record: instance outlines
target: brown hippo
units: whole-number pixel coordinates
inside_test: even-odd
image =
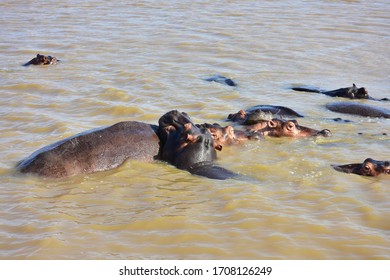
[[[38,54],[37,55],[36,57],[32,59],[28,62],[24,64],[23,65],[23,66],[36,65],[43,65],[56,64],[61,60],[59,60],[56,58],[51,56],[47,56]]]
[[[363,104],[355,102],[336,102],[334,103],[330,103],[326,104],[326,108],[332,111],[342,113],[357,115],[370,117],[385,118],[390,118],[390,110],[383,108],[375,106]]]
[[[223,168],[215,165],[214,162],[217,158],[216,154],[214,141],[212,136],[206,128],[196,126],[185,113],[180,113],[175,110],[167,113],[159,119],[159,133],[162,144],[161,155],[161,159],[166,161],[181,169],[187,170],[193,174],[203,176],[214,179],[224,179],[236,177],[237,174]]]
[[[18,163],[17,168],[24,173],[32,173],[46,177],[58,178],[81,174],[85,174],[100,171],[109,170],[117,167],[129,158],[142,161],[152,161],[159,158],[159,139],[157,134],[158,128],[157,126],[135,121],[127,121],[118,123],[108,127],[84,132],[39,149],[27,158]]]
[[[340,88],[335,90],[327,91],[319,89],[307,87],[293,87],[292,89],[296,91],[314,92],[319,93],[325,94],[325,95],[333,97],[340,97],[354,99],[367,99],[379,101],[389,101],[389,99],[388,98],[378,99],[373,98],[368,95],[368,91],[364,87],[358,88],[354,83],[352,87],[350,87]]]
[[[353,173],[358,175],[367,176],[377,176],[381,174],[385,174],[389,175],[390,173],[390,161],[380,161],[374,160],[370,158],[368,158],[362,163],[358,163],[342,165],[332,165],[333,168],[338,171],[346,173]]]
[[[321,130],[321,131],[299,125],[296,120],[285,120],[275,118],[271,120],[262,120],[255,124],[251,125],[247,128],[250,132],[265,136],[278,137],[303,137],[318,136],[322,136],[326,137],[331,136],[331,132],[327,129]]]
[[[215,75],[208,77],[204,79],[205,81],[214,82],[215,82],[226,85],[233,87],[235,87],[238,85],[232,79],[224,77],[225,76],[219,75]]]
[[[302,117],[304,116],[291,109],[287,107],[282,106],[270,105],[257,105],[245,110],[239,110],[237,113],[228,115],[227,119],[234,122],[237,122],[244,125],[248,125],[253,124],[258,122],[256,121],[262,120],[268,115],[273,115],[289,117]]]
[[[211,134],[214,140],[215,148],[218,149],[225,145],[229,145],[238,144],[248,140],[258,140],[263,137],[255,133],[252,133],[248,131],[235,130],[232,126],[227,126],[223,127],[216,123],[213,124],[205,123],[203,124],[197,124],[197,126],[203,128],[207,128]]]

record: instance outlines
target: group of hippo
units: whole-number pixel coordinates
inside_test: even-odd
[[[134,121],[121,122],[108,127],[87,131],[62,140],[38,150],[17,164],[17,169],[24,173],[31,173],[46,177],[57,178],[108,170],[118,167],[128,159],[150,162],[156,160],[164,161],[192,174],[220,180],[237,177],[240,175],[215,164],[217,156],[216,150],[221,150],[224,145],[231,145],[250,140],[259,140],[266,136],[275,137],[307,137],[320,136],[327,137],[332,134],[328,129],[317,130],[299,125],[295,119],[289,120],[274,117],[270,119],[265,119],[264,114],[282,117],[304,117],[288,107],[268,105],[259,105],[245,110],[241,110],[234,114],[229,114],[227,120],[246,126],[246,130],[238,130],[229,125],[224,127],[218,124],[194,124],[186,113],[175,110],[170,111],[161,116],[157,125]],[[366,176],[376,176],[380,174],[390,174],[390,161],[381,161],[368,158],[362,163],[358,163],[342,165],[333,165],[335,170]],[[366,88],[358,88],[354,85],[350,88],[344,88],[333,91],[316,91],[327,95],[354,98],[369,98]],[[59,61],[55,57],[38,55],[24,66],[54,64]],[[390,113],[385,109],[372,111],[370,106],[363,110],[365,115],[372,113],[376,117],[390,118]],[[233,86],[237,86],[236,82],[219,75],[205,79]],[[358,107],[350,107],[344,111],[342,106],[333,105],[341,112],[360,111]],[[306,88],[292,88],[303,92]],[[364,105],[351,103],[360,106]]]

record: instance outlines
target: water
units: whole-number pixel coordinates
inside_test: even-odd
[[[353,85],[365,86],[374,98],[389,97],[390,81],[389,53],[390,37],[390,8],[387,1],[208,1],[76,1],[5,1],[0,2],[1,40],[0,110],[1,114],[0,162],[0,259],[354,259],[390,259],[390,190],[388,177],[367,178],[335,172],[329,165],[360,162],[369,157],[380,160],[389,160],[390,120],[345,116],[327,111],[323,104],[340,100],[313,93],[292,92],[288,87],[298,85],[310,85],[330,90]],[[128,120],[156,123],[161,114],[173,109],[187,112],[196,123],[217,122],[224,124],[228,114],[258,104],[286,105],[307,116],[299,123],[318,129],[330,129],[334,136],[323,139],[270,139],[227,148],[218,153],[220,165],[245,175],[243,180],[216,181],[191,175],[166,164],[128,162],[116,170],[60,180],[46,180],[14,172],[15,164],[38,148],[85,130]],[[63,62],[55,66],[21,67],[38,53],[55,56]],[[215,74],[227,75],[238,83],[237,89],[214,83],[205,82],[203,78]],[[328,120],[337,117],[348,119],[353,123],[338,123]],[[360,102],[390,108],[390,104],[371,101]]]

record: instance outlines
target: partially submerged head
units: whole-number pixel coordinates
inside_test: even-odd
[[[388,161],[380,161],[374,160],[370,158],[366,158],[363,163],[357,163],[342,165],[332,165],[335,170],[346,173],[353,173],[358,175],[367,176],[377,176],[381,174],[390,174],[390,162]]]
[[[24,65],[24,66],[33,65],[45,65],[56,64],[61,60],[59,60],[56,58],[51,56],[47,56],[39,54],[37,54],[37,56],[25,64]]]
[[[322,130],[318,130],[303,126],[299,125],[296,120],[286,120],[274,118],[274,119],[268,121],[266,120],[260,122],[254,125],[248,127],[249,131],[256,132],[265,136],[278,137],[303,137],[318,136],[322,136],[326,137],[331,136],[331,132],[327,129]]]
[[[354,84],[353,85],[349,90],[348,93],[351,99],[368,99],[369,97],[367,89],[363,87],[359,88]]]

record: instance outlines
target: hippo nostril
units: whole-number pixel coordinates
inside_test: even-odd
[[[325,129],[321,131],[320,130],[319,135],[325,136],[323,137],[328,137],[332,135],[330,130],[326,129]]]

